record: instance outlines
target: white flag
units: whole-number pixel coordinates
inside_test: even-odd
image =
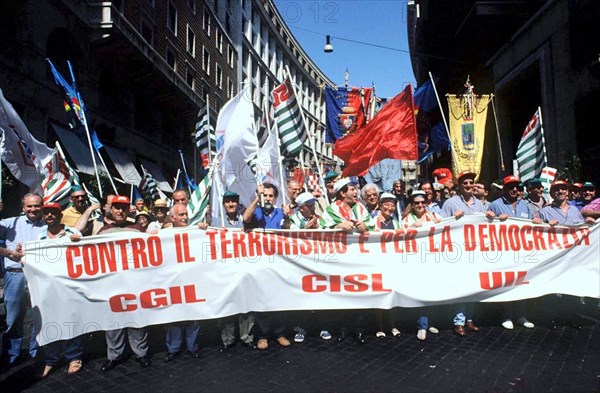
[[[275,201],[275,206],[279,206],[283,200],[281,197],[283,191],[282,187],[280,173],[279,171],[281,163],[280,156],[280,150],[277,141],[276,130],[274,126],[269,132],[267,138],[258,155],[256,162],[256,177],[258,182],[263,183],[270,183],[276,186],[279,192],[279,196]]]
[[[254,197],[257,184],[255,177],[248,164],[250,159],[258,154],[258,141],[254,129],[254,109],[250,93],[250,88],[246,87],[233,98],[224,105],[219,114],[215,131],[217,151],[217,159],[220,164],[215,177],[220,177],[220,182],[224,185],[222,192],[231,191],[240,195],[240,203],[246,207]],[[214,201],[215,196],[213,192],[213,201],[212,206],[213,218],[219,216],[218,212],[222,197],[222,193],[218,196],[218,202]]]
[[[5,98],[0,88],[0,131],[5,135],[2,139],[1,154],[2,159],[13,175],[17,179],[28,186],[32,192],[42,193],[41,183],[45,176],[45,167],[52,159],[53,150],[33,137],[17,113],[9,102]]]

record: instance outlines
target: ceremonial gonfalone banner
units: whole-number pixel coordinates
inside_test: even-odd
[[[435,227],[353,235],[335,231],[308,231],[244,232],[219,230],[169,229],[154,235],[127,232],[86,238],[76,244],[65,239],[25,243],[26,260],[25,271],[40,332],[38,339],[41,344],[76,336],[87,332],[133,326],[139,327],[176,321],[209,319],[253,311],[411,307],[468,301],[509,301],[556,293],[593,297],[600,297],[599,227],[550,227],[521,220],[489,221],[482,214],[444,221]]]

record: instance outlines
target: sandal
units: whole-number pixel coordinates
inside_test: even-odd
[[[41,376],[43,378],[47,377],[49,375],[53,368],[53,366],[47,365],[45,365],[43,372]]]
[[[72,360],[69,364],[68,370],[68,374],[74,374],[80,371],[82,367],[82,360],[78,359],[74,360]]]

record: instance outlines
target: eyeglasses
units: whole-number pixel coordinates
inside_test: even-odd
[[[82,199],[87,199],[87,195],[78,195],[70,197],[74,199],[79,199],[84,198]]]
[[[426,203],[423,201],[413,201],[413,204],[416,205],[422,205]]]

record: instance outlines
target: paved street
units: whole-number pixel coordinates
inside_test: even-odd
[[[91,335],[86,346],[91,352],[81,372],[70,377],[64,366],[42,381],[33,378],[34,373],[39,373],[40,367],[29,361],[0,375],[0,392],[25,390],[33,392],[98,391],[142,391],[297,392],[453,392],[600,392],[600,324],[589,318],[582,328],[537,326],[533,331],[518,326],[511,332],[497,326],[485,326],[481,332],[468,334],[465,338],[458,337],[450,329],[442,329],[439,335],[429,334],[425,342],[417,340],[414,332],[407,327],[399,338],[377,339],[370,335],[365,344],[360,345],[350,340],[340,343],[335,340],[326,341],[313,337],[285,349],[272,342],[266,351],[253,350],[238,345],[224,353],[219,353],[218,336],[202,335],[201,357],[197,360],[183,354],[170,363],[163,363],[164,352],[153,352],[151,368],[143,369],[132,358],[108,373],[101,373],[99,369],[104,360],[102,334]],[[151,333],[154,351],[164,351],[163,327],[154,327]],[[205,332],[217,332],[215,323],[207,323]]]

